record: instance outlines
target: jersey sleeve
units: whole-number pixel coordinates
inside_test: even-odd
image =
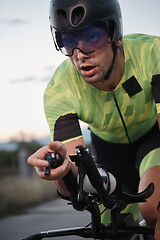
[[[82,135],[79,123],[77,114],[75,113],[69,113],[59,117],[56,121],[55,123],[54,130],[53,139],[56,141],[61,141],[64,143],[77,139],[81,139],[82,137]]]
[[[49,126],[50,132],[51,140],[64,142],[63,143],[71,141],[75,139],[82,139],[82,135],[81,128],[80,128],[78,116],[72,104],[72,103],[65,94],[60,83],[56,83],[58,82],[53,79],[57,76],[54,76],[51,81],[48,85],[45,91],[44,96],[44,108],[47,121]]]

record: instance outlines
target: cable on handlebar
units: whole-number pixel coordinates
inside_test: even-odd
[[[92,157],[86,148],[85,148],[81,145],[80,145],[76,147],[76,151],[78,156],[78,164],[82,166],[86,173],[92,185],[96,190],[99,196],[101,201],[105,207],[110,208],[111,208],[114,206],[114,202],[109,195],[105,190],[104,188],[102,179],[100,175],[94,162]]]

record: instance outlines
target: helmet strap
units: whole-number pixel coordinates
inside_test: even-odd
[[[117,56],[118,48],[113,40],[112,45],[113,55],[113,59],[110,67],[108,71],[104,77],[105,80],[109,79],[110,76],[113,70],[113,68],[116,56]]]

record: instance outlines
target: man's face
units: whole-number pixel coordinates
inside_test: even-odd
[[[70,58],[73,64],[76,68],[85,81],[92,84],[93,83],[101,81],[103,79],[111,65],[113,57],[112,45],[107,42],[109,35],[107,30],[103,27],[98,27],[91,25],[79,31],[76,31],[72,33],[62,34],[62,40],[64,48],[63,49]]]
[[[90,25],[83,28],[79,30],[73,32],[63,33],[59,33],[59,35],[55,35],[55,41],[61,52],[67,56],[69,56],[73,64],[81,75],[85,81],[92,84],[103,80],[111,65],[113,60],[113,55],[112,44],[108,43],[109,33],[109,27],[107,23],[101,23],[97,25]]]
[[[99,82],[105,79],[104,78],[104,77],[108,71],[111,65],[113,58],[113,54],[112,45],[108,43],[107,42],[104,46],[98,49],[94,52],[89,54],[85,54],[78,49],[75,49],[74,52],[73,56],[70,57],[71,60],[73,64],[83,78],[86,82],[91,84]]]

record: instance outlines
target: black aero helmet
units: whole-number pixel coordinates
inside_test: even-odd
[[[121,12],[118,0],[51,0],[50,5],[50,11],[49,16],[51,29],[53,29],[58,32],[65,32],[65,33],[74,31],[79,30],[84,27],[91,24],[95,23],[97,21],[104,21],[109,23],[111,27],[112,36],[112,40],[119,40],[122,36],[122,19]]]

